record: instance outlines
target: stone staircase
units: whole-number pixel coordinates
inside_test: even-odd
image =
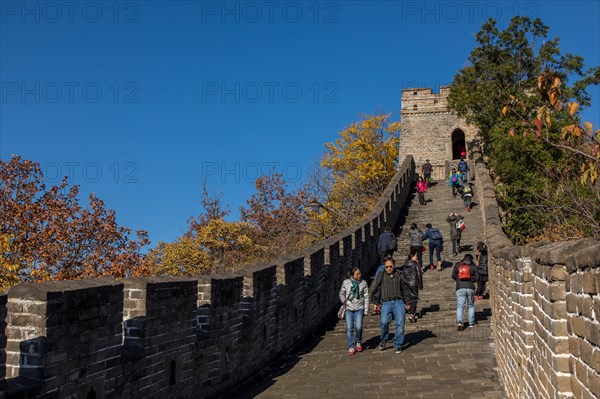
[[[476,319],[478,326],[474,329],[468,329],[461,332],[456,331],[456,309],[455,282],[451,277],[452,266],[460,260],[465,253],[471,253],[475,259],[475,250],[478,242],[482,240],[484,233],[482,218],[475,196],[472,212],[466,211],[460,195],[454,198],[447,182],[441,181],[434,184],[426,193],[427,205],[420,205],[415,193],[412,198],[412,202],[408,208],[404,224],[395,232],[398,237],[398,250],[395,254],[396,264],[400,265],[404,263],[409,252],[409,237],[408,233],[411,223],[416,223],[424,233],[426,223],[431,223],[434,228],[439,228],[444,238],[444,250],[442,254],[443,271],[427,269],[423,275],[424,289],[420,291],[417,311],[423,315],[417,323],[407,323],[405,329],[407,335],[428,329],[437,340],[452,341],[459,341],[467,336],[478,336],[484,339],[491,335],[490,330],[491,313],[488,298],[476,302]],[[450,224],[445,220],[451,212],[456,212],[464,216],[466,228],[462,235],[461,242],[462,254],[452,257],[452,242],[450,238]],[[375,334],[379,332],[378,317],[367,318],[366,327]],[[428,240],[424,241],[427,250],[423,255],[423,264],[429,265]],[[463,321],[467,322],[466,309],[463,316]]]
[[[397,263],[404,262],[409,251],[408,232],[411,223],[415,222],[424,231],[426,222],[441,229],[445,241],[445,250],[442,254],[444,270],[427,270],[424,275],[424,288],[421,292],[417,310],[423,314],[417,323],[405,323],[405,349],[402,354],[395,354],[390,344],[384,352],[379,350],[379,317],[370,314],[364,318],[363,339],[364,351],[351,357],[347,353],[344,321],[337,320],[333,312],[313,336],[307,338],[303,345],[282,356],[249,382],[221,398],[274,398],[310,399],[323,398],[358,399],[375,398],[466,399],[505,398],[497,376],[494,346],[490,329],[490,308],[488,299],[476,302],[476,318],[478,325],[460,332],[456,329],[456,312],[455,283],[451,278],[452,265],[463,257],[451,257],[450,225],[444,220],[451,211],[456,211],[465,217],[466,228],[461,241],[463,251],[472,253],[484,234],[480,209],[476,204],[471,212],[465,212],[461,198],[453,198],[447,182],[441,181],[426,192],[427,206],[420,206],[415,193],[406,214],[400,219],[405,221],[395,233],[399,236],[399,250],[396,255]],[[393,321],[390,326],[391,340],[394,330]],[[428,253],[424,256],[424,262],[428,263]],[[370,284],[372,276],[365,276]]]

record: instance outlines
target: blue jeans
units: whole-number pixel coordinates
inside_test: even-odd
[[[349,348],[354,348],[355,343],[362,343],[362,327],[364,311],[361,308],[360,310],[352,311],[346,310],[345,314],[346,328],[347,342]]]
[[[437,261],[441,261],[441,254],[442,240],[432,240],[434,241],[429,241],[429,255],[430,265],[434,265],[437,263],[434,263],[433,258],[433,253],[435,248],[436,253]]]
[[[462,323],[463,310],[466,303],[468,307],[468,319],[469,325],[475,325],[475,317],[474,294],[474,290],[467,288],[461,288],[456,291],[457,301],[457,322]]]
[[[401,299],[387,301],[382,303],[380,319],[380,324],[381,342],[387,342],[389,338],[389,323],[393,317],[395,321],[395,325],[394,348],[400,348],[404,342],[404,328],[405,314],[406,310],[404,301]]]

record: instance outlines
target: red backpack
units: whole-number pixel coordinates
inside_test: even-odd
[[[466,263],[462,263],[458,268],[458,279],[461,280],[469,280],[471,279],[470,266]]]

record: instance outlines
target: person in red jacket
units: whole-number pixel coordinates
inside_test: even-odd
[[[419,176],[416,184],[417,194],[418,192],[419,201],[421,205],[426,205],[426,201],[424,195],[427,190],[427,183],[423,178]]]

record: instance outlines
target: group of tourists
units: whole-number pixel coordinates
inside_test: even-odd
[[[419,291],[423,289],[423,274],[418,251],[411,249],[404,264],[398,267],[392,253],[383,257],[383,263],[377,271],[371,291],[362,276],[360,268],[355,266],[349,273],[348,278],[343,281],[339,294],[339,298],[345,308],[346,335],[349,357],[363,351],[362,329],[364,316],[368,313],[369,307],[372,302],[374,314],[380,314],[380,333],[379,350],[385,350],[390,340],[389,324],[393,319],[395,323],[393,342],[394,353],[401,354],[404,341],[405,318],[412,323],[417,322],[417,302],[419,298]],[[474,300],[483,299],[487,277],[487,246],[482,242],[478,242],[475,261],[471,254],[465,254],[462,260],[455,263],[451,275],[456,282],[456,290],[457,310],[456,315],[458,332],[464,330],[463,311],[467,306],[468,329],[476,326]]]
[[[345,315],[348,355],[353,356],[357,352],[363,351],[362,330],[363,319],[372,304],[374,313],[380,317],[380,333],[379,350],[385,350],[390,340],[389,324],[393,319],[395,323],[395,333],[393,339],[393,348],[395,353],[403,353],[405,319],[412,323],[418,322],[417,304],[419,291],[423,289],[423,273],[432,269],[442,270],[441,253],[444,247],[444,240],[441,231],[428,223],[424,232],[413,222],[409,230],[409,251],[403,264],[397,266],[393,256],[397,248],[397,240],[390,227],[386,226],[378,241],[377,249],[382,258],[382,265],[377,269],[371,291],[362,276],[360,268],[356,267],[350,271],[347,279],[343,281],[339,294],[339,299],[345,307]],[[476,326],[474,301],[483,299],[488,274],[487,267],[488,258],[486,245],[480,241],[477,245],[475,260],[469,252],[453,265],[451,276],[455,283],[457,309],[456,316],[457,330],[462,331],[465,327],[463,320],[463,312],[466,305],[468,328]],[[471,211],[471,200],[473,193],[472,183],[468,182],[469,165],[462,158],[457,170],[453,169],[449,179],[453,196],[461,194],[467,211]],[[462,253],[461,237],[464,226],[464,217],[456,212],[451,212],[445,220],[450,226],[450,238],[452,242],[452,255],[457,256]],[[424,195],[431,184],[431,174],[433,169],[428,159],[422,168],[423,176],[418,178],[416,186],[420,205],[427,205]],[[429,251],[429,265],[423,265],[423,253],[426,248],[422,243],[427,240]]]
[[[453,197],[457,197],[460,193],[466,211],[470,212],[472,207],[472,199],[474,194],[473,183],[469,182],[468,176],[470,171],[469,165],[462,157],[456,168],[452,168],[449,178],[449,184],[451,188]],[[418,196],[420,205],[427,205],[425,194],[427,190],[431,185],[431,176],[433,168],[428,158],[422,166],[422,175],[417,178],[416,189]]]
[[[472,198],[474,194],[473,189],[473,184],[467,180],[470,169],[468,164],[462,157],[457,166],[458,170],[453,168],[449,176],[449,182],[452,192],[453,198],[460,194],[464,204],[465,210],[469,212],[471,211],[472,203]]]

